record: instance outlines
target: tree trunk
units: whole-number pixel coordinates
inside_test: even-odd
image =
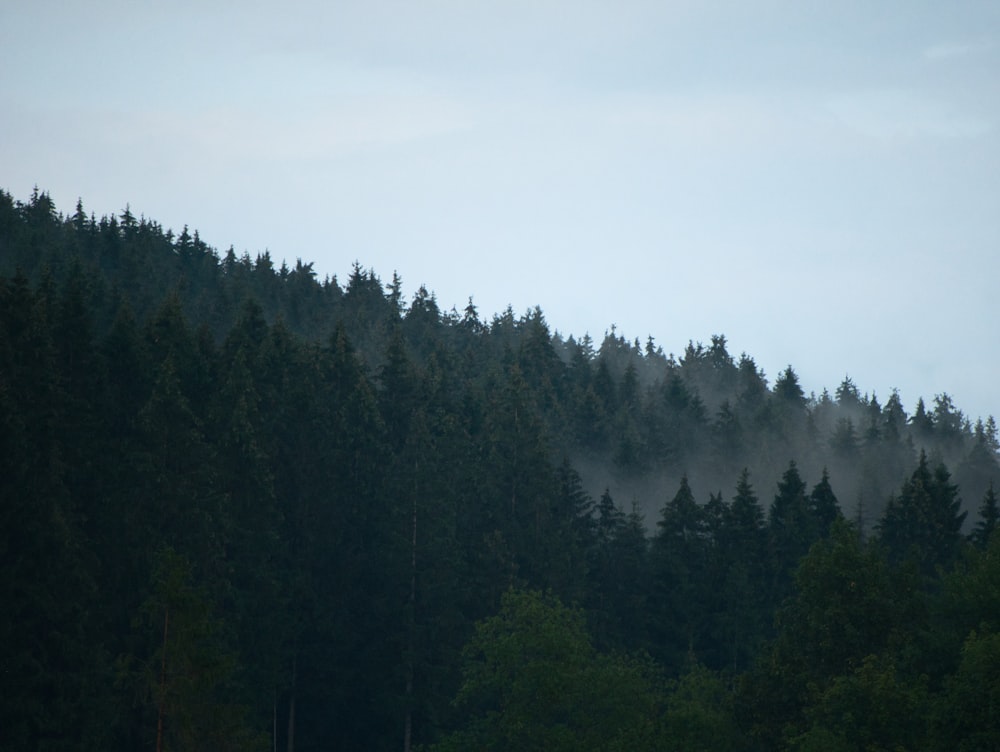
[[[416,597],[417,536],[418,522],[418,495],[415,481],[413,495],[411,529],[411,572],[408,635],[407,675],[405,693],[404,748],[404,752],[411,752],[414,663],[414,656],[415,644],[414,640]]]
[[[161,669],[160,692],[157,727],[156,752],[162,752],[165,705],[166,664],[167,662],[167,646],[169,615],[169,609],[165,607],[164,623],[163,648]]]
[[[293,665],[291,687],[291,691],[289,703],[289,711],[287,741],[287,752],[294,752],[295,716],[295,704],[297,657],[293,657]]]

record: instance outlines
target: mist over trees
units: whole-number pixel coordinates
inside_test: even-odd
[[[792,364],[770,381],[748,354],[733,355],[721,333],[676,355],[610,330],[601,341],[552,333],[541,309],[482,317],[471,299],[463,310],[444,310],[423,286],[407,302],[397,275],[388,282],[356,263],[346,280],[318,279],[311,264],[218,252],[185,227],[178,236],[130,210],[97,219],[79,203],[68,217],[37,189],[25,203],[0,190],[0,603],[0,747],[12,750],[59,749],[724,749],[993,748],[1000,732],[986,708],[1000,673],[996,594],[998,439],[995,419],[966,416],[945,393],[906,409],[898,392],[876,397],[846,377],[831,393],[805,395]]]

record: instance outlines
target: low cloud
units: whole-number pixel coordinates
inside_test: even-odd
[[[988,51],[992,45],[986,43],[958,42],[943,42],[927,46],[922,52],[922,57],[927,60],[938,61],[965,57]]]

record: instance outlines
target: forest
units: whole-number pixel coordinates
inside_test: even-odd
[[[897,392],[876,397],[847,376],[832,391],[806,395],[792,365],[770,379],[748,354],[732,355],[722,333],[673,353],[609,329],[600,341],[551,331],[540,308],[481,315],[474,303],[444,311],[425,286],[404,300],[401,281],[355,263],[347,279],[318,278],[312,264],[218,251],[185,226],[179,235],[130,210],[97,219],[80,202],[66,215],[38,188],[24,202],[0,193],[0,750],[425,750],[825,750],[1000,750],[1000,571],[998,430],[993,416],[966,416],[946,393],[919,399],[910,413]]]

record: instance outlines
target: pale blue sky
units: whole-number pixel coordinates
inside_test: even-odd
[[[0,187],[25,200],[36,183],[69,213],[78,196],[98,215],[132,209],[177,230],[186,223],[214,247],[315,262],[316,271],[345,278],[355,259],[387,280],[398,270],[408,296],[424,282],[445,308],[463,308],[470,294],[485,317],[512,305],[517,314],[538,303],[555,330],[600,339],[612,323],[628,338],[652,336],[669,352],[724,332],[734,352],[751,353],[771,378],[791,362],[807,390],[834,389],[846,374],[883,400],[897,386],[907,406],[946,390],[971,417],[1000,414],[1000,301],[1000,2],[878,2],[497,2],[135,2],[38,0],[0,5]]]

